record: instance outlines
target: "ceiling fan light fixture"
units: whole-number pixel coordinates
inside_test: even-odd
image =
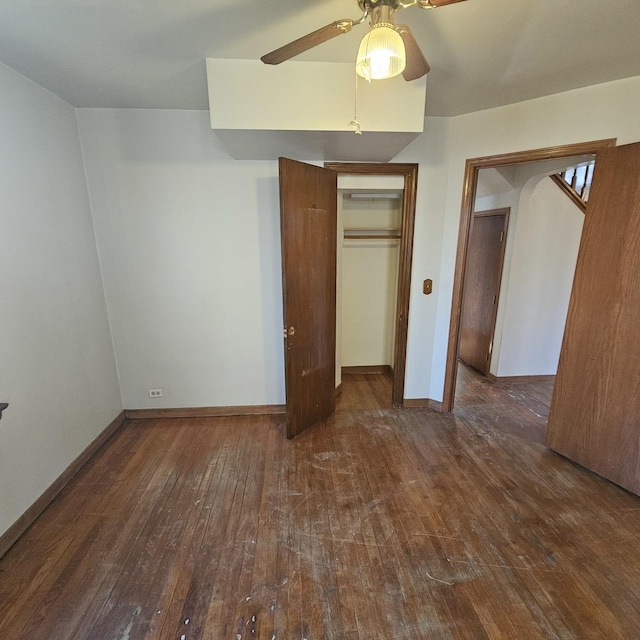
[[[372,26],[362,39],[359,47],[356,64],[356,72],[368,81],[391,78],[403,72],[406,65],[406,57],[405,48],[402,38],[395,29],[393,24],[386,23],[379,23]]]

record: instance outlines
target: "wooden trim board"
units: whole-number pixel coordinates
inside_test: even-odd
[[[485,377],[492,383],[519,383],[542,382],[551,382],[555,381],[556,375],[551,375],[509,376],[497,377],[489,372]]]
[[[442,403],[428,398],[421,398],[419,399],[404,399],[403,404],[403,408],[429,408],[438,412],[442,412]]]
[[[582,212],[582,213],[586,213],[587,205],[585,201],[581,199],[577,193],[557,174],[553,174],[549,176],[551,179],[562,191]]]
[[[121,428],[125,421],[125,415],[124,410],[102,431],[25,512],[0,538],[0,559],[8,551],[36,520],[56,497],[90,459],[106,442],[112,436]]]
[[[182,408],[150,409],[134,409],[125,410],[125,417],[129,420],[162,419],[223,417],[257,415],[283,415],[287,412],[285,405],[250,405],[246,406],[234,406]]]
[[[416,399],[403,399],[403,408],[428,408],[430,403],[430,399],[426,398],[420,398]]]
[[[392,375],[393,371],[391,365],[364,365],[360,366],[342,366],[342,374],[379,374]]]

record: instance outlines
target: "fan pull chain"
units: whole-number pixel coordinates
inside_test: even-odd
[[[354,107],[354,116],[353,120],[348,124],[353,130],[356,135],[362,135],[361,126],[357,116],[358,98],[358,75],[359,74],[355,73],[355,84]]]

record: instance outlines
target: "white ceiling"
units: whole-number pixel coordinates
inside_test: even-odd
[[[0,0],[0,60],[78,107],[208,109],[205,57],[252,59],[339,18],[360,16],[356,0]],[[640,75],[640,0],[471,0],[426,12],[415,7],[402,11],[396,21],[409,23],[432,68],[428,81],[427,108],[428,115],[455,115],[630,76]],[[302,55],[299,59],[331,62],[352,60],[366,27],[361,26]]]

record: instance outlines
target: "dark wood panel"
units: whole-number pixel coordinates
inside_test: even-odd
[[[392,375],[393,371],[390,365],[363,365],[359,366],[342,366],[342,374],[379,374]]]
[[[279,64],[296,56],[333,38],[348,32],[352,27],[352,20],[340,20],[332,23],[313,32],[299,38],[261,57],[261,60],[266,64],[275,65]]]
[[[578,257],[574,282],[558,369],[547,440],[550,447],[636,493],[640,493],[640,332],[640,143],[616,148],[598,155]]]
[[[251,415],[278,415],[287,413],[285,405],[245,405],[240,406],[200,407],[169,408],[163,409],[129,409],[124,411],[126,419],[131,420],[191,418],[221,417]]]
[[[403,403],[403,408],[425,408],[431,406],[432,401],[427,398],[420,398],[416,399],[405,399]]]
[[[636,639],[640,625],[640,551],[632,543],[640,525],[640,499],[550,452],[537,441],[541,424],[534,385],[494,385],[471,373],[461,381],[457,416],[440,414],[429,409],[393,410],[390,405],[391,380],[383,375],[348,375],[335,413],[324,426],[288,443],[282,417],[258,416],[139,421],[118,431],[0,562],[0,635],[8,639],[50,640],[222,638],[378,640],[509,638],[546,640],[550,638]]]
[[[326,162],[324,166],[340,174],[363,175],[410,175],[417,170],[417,164],[391,163],[359,163],[337,162]]]
[[[499,298],[509,211],[505,210],[484,212],[474,214],[469,239],[460,329],[459,358],[486,375],[489,371]]]
[[[336,304],[337,175],[334,171],[280,157],[279,162],[283,297],[285,332],[285,364],[287,429],[288,437],[292,438],[331,415],[335,408]]]
[[[396,31],[402,38],[405,48],[406,66],[402,73],[403,76],[406,81],[412,81],[430,73],[430,67],[424,55],[413,34],[407,25],[396,24]]]

